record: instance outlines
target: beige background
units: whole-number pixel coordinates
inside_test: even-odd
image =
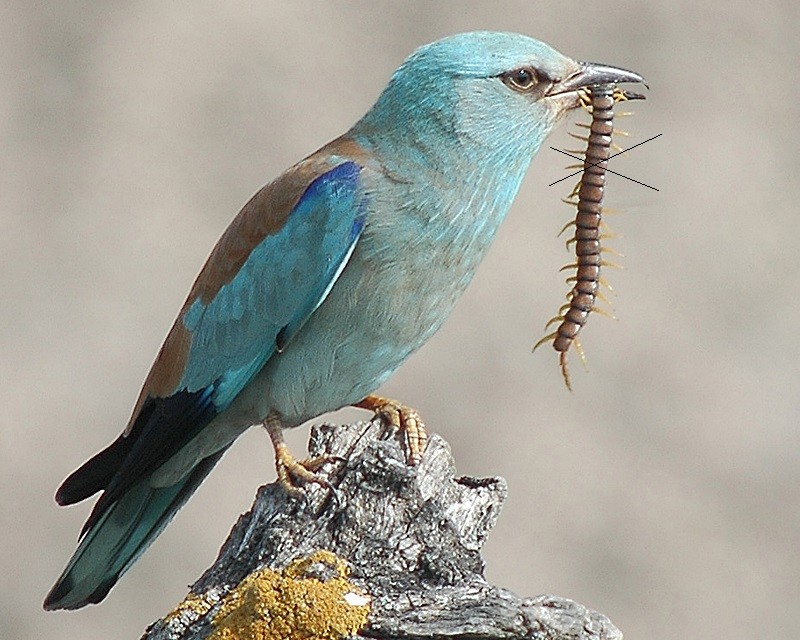
[[[568,257],[556,233],[572,212],[559,202],[567,185],[546,186],[563,174],[564,159],[546,149],[540,153],[486,263],[445,328],[383,390],[420,408],[431,427],[451,441],[461,473],[506,476],[511,494],[486,550],[488,579],[524,594],[554,593],[574,598],[609,615],[629,638],[794,638],[800,613],[800,430],[798,426],[798,255],[798,18],[797,3],[703,2],[642,3],[528,2],[83,2],[37,3],[19,0],[0,5],[0,379],[0,556],[4,586],[0,593],[0,638],[133,639],[182,597],[186,586],[210,563],[236,516],[248,507],[257,486],[275,477],[265,434],[252,430],[233,448],[187,508],[101,605],[72,613],[43,613],[39,604],[72,550],[89,504],[60,511],[51,496],[65,475],[115,437],[126,421],[144,375],[200,264],[240,205],[278,172],[350,126],[371,104],[395,67],[419,44],[456,32],[480,28],[520,31],[540,38],[573,57],[626,66],[643,73],[651,83],[649,98],[625,123],[631,144],[661,132],[663,137],[615,160],[616,169],[658,187],[658,193],[611,176],[606,203],[625,212],[612,221],[627,270],[612,274],[618,323],[593,316],[583,337],[592,371],[586,375],[573,357],[574,395],[565,392],[552,350],[529,351],[567,289],[556,270]],[[303,428],[292,441],[297,449],[308,435]],[[570,146],[563,131],[550,142]]]

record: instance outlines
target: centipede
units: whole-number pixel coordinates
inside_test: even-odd
[[[567,355],[573,346],[585,366],[586,358],[579,336],[592,312],[613,317],[609,312],[596,306],[598,298],[611,306],[601,289],[611,290],[611,286],[601,275],[602,267],[619,267],[616,263],[604,259],[603,254],[609,253],[620,255],[611,248],[603,246],[603,240],[613,236],[603,221],[603,202],[608,161],[613,148],[620,149],[611,141],[614,133],[628,135],[614,129],[614,103],[642,96],[623,91],[613,84],[590,86],[580,97],[583,106],[592,116],[591,124],[582,126],[588,128],[588,136],[572,135],[586,142],[582,166],[583,170],[580,179],[564,202],[577,207],[575,219],[564,226],[561,233],[574,226],[574,235],[566,241],[567,248],[574,244],[575,261],[564,266],[561,270],[575,269],[575,274],[565,279],[572,287],[567,294],[567,302],[561,306],[557,314],[546,323],[545,331],[557,324],[555,331],[547,334],[534,345],[533,350],[550,341],[559,355],[559,364],[567,389],[572,391]]]

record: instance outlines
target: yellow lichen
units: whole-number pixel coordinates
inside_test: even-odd
[[[349,571],[345,562],[329,551],[322,550],[291,562],[281,573],[266,568],[250,573],[225,599],[213,622],[215,629],[208,640],[334,640],[356,634],[366,623],[370,608],[370,596],[348,580]],[[308,571],[319,562],[335,571],[335,576],[322,581]]]

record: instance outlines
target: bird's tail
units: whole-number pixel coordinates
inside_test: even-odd
[[[84,534],[77,549],[62,574],[45,599],[44,608],[48,610],[63,609],[76,609],[102,600],[120,577],[148,547],[192,494],[224,453],[224,449],[201,461],[184,479],[171,486],[154,488],[145,479],[133,485],[114,503],[110,506]]]

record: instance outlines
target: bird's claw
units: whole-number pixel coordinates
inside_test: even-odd
[[[377,415],[394,431],[400,432],[404,437],[408,465],[415,466],[420,462],[428,441],[428,433],[424,423],[416,410],[397,401],[379,396],[370,395],[355,406],[373,411]]]
[[[276,469],[279,482],[288,494],[296,498],[301,497],[306,498],[306,494],[301,487],[307,484],[316,484],[323,487],[329,491],[337,505],[341,503],[337,490],[328,480],[320,476],[318,472],[325,464],[332,462],[341,462],[341,458],[337,456],[321,456],[313,458],[298,460],[290,453],[287,447],[285,445],[276,447]]]
[[[265,428],[270,436],[275,454],[275,463],[278,481],[288,494],[294,497],[307,497],[301,486],[308,484],[316,484],[328,490],[338,505],[341,501],[335,488],[327,479],[322,477],[319,472],[326,463],[344,461],[340,456],[323,456],[298,460],[291,454],[283,438],[282,427],[279,417],[271,414],[264,423]]]
[[[276,452],[276,469],[279,481],[285,486],[289,486],[296,490],[299,485],[309,483],[322,484],[327,481],[319,477],[318,472],[329,459],[323,456],[317,458],[298,460],[284,447],[280,447]]]

